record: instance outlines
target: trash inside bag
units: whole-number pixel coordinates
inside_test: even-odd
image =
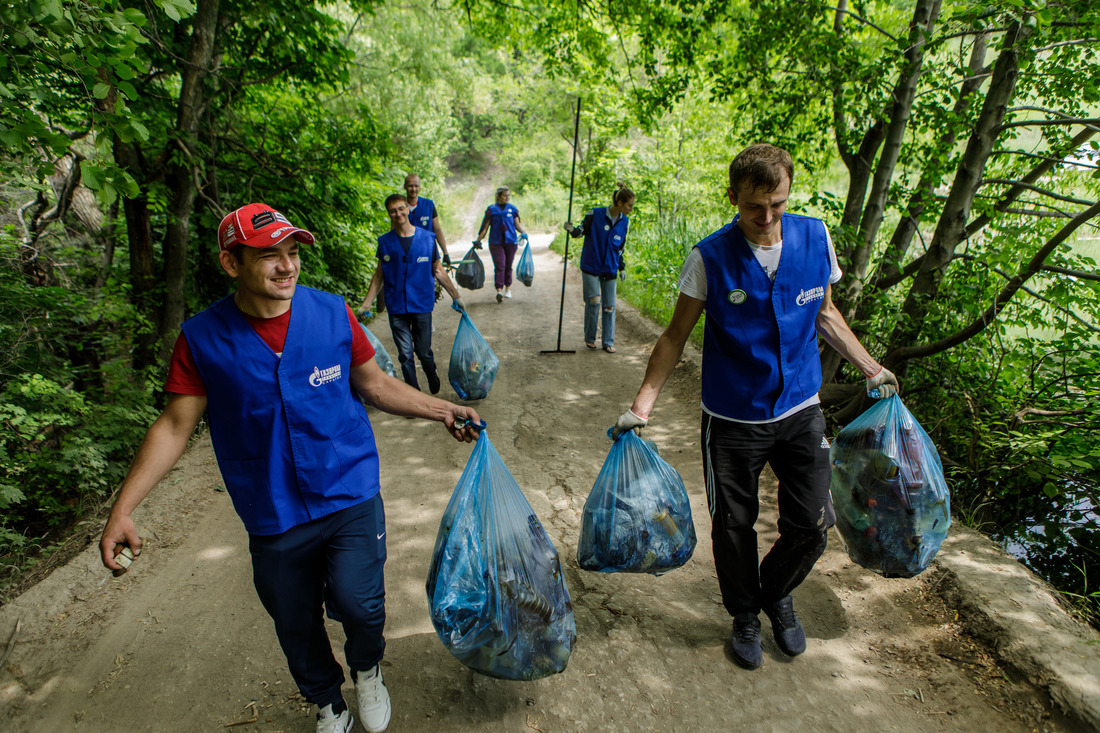
[[[886,577],[914,577],[930,564],[946,536],[950,523],[950,500],[938,453],[930,438],[896,395],[879,401],[841,431],[834,440],[830,452],[832,473],[830,490],[837,514],[837,526],[853,561]]]
[[[375,357],[376,362],[383,372],[392,377],[396,377],[396,371],[392,360],[384,346],[378,338],[365,325],[360,324],[375,351]]]
[[[613,444],[585,504],[577,555],[580,568],[603,572],[626,572],[662,574],[684,565],[692,555],[697,542],[687,493],[680,474],[657,454],[654,446],[635,435],[633,431],[624,431]]]
[[[526,286],[531,286],[533,280],[534,268],[533,257],[530,242],[528,239],[516,267],[516,278]]]
[[[558,553],[525,497],[482,428],[476,446],[450,500],[440,524],[426,586],[432,622],[445,647],[464,665],[489,676],[512,680],[536,680],[565,670],[576,636],[574,616]]]
[[[471,290],[479,289],[484,286],[485,276],[485,269],[475,247],[471,247],[457,266],[455,274],[455,281],[458,286]]]
[[[487,396],[491,388],[499,367],[499,360],[475,326],[467,313],[462,310],[460,323],[457,330],[449,361],[448,378],[451,385],[462,400],[467,401],[483,399]]]

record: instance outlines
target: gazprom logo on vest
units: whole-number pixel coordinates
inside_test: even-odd
[[[341,379],[342,374],[341,365],[338,364],[322,370],[315,366],[314,370],[309,377],[309,382],[312,386],[317,387],[327,383]]]
[[[802,289],[798,297],[797,295],[796,304],[799,306],[803,306],[815,301],[823,299],[825,290],[824,287],[819,286],[808,290]]]

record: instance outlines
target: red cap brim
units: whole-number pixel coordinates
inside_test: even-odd
[[[290,226],[285,226],[270,232],[260,232],[246,240],[238,240],[238,244],[255,248],[267,248],[278,245],[289,237],[293,237],[298,241],[305,244],[312,244],[316,241],[314,235],[306,230]]]

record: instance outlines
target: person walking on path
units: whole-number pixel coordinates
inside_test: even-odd
[[[421,184],[419,176],[415,174],[409,174],[404,181],[404,188],[409,209],[409,220],[414,226],[433,232],[440,250],[443,266],[450,266],[451,260],[448,253],[446,239],[443,233],[437,210],[433,201],[419,195]]]
[[[100,540],[101,561],[109,570],[123,571],[117,559],[126,547],[139,556],[142,543],[131,513],[181,457],[197,424],[207,412],[211,440],[227,491],[248,532],[255,588],[273,623],[291,673],[305,699],[318,706],[317,732],[349,732],[354,722],[340,693],[345,673],[333,655],[322,612],[342,623],[346,634],[345,655],[355,686],[360,718],[368,731],[384,731],[391,716],[390,700],[378,665],[384,652],[384,605],[385,519],[380,491],[378,455],[367,411],[355,394],[384,412],[439,421],[461,442],[477,439],[466,421],[480,421],[474,410],[422,394],[383,373],[373,358],[374,350],[342,297],[297,285],[300,270],[299,245],[314,243],[314,237],[265,204],[255,202],[226,215],[219,228],[219,264],[237,283],[237,291],[183,323],[169,366],[167,406],[149,429],[112,508]]]
[[[898,380],[867,353],[831,300],[831,285],[842,277],[828,232],[822,220],[785,213],[793,177],[793,162],[786,150],[762,143],[741,151],[730,166],[727,196],[737,213],[732,222],[699,242],[686,259],[678,285],[680,293],[670,323],[653,348],[641,386],[630,409],[617,420],[614,433],[645,426],[659,394],[681,356],[688,337],[702,313],[706,312],[702,366],[702,411],[701,442],[715,565],[725,608],[733,619],[731,650],[735,663],[750,670],[762,664],[759,611],[768,615],[776,643],[785,654],[795,656],[806,650],[805,634],[794,611],[791,591],[803,581],[825,549],[828,529],[835,521],[829,494],[829,449],[818,394],[822,379],[816,336],[820,336],[865,375],[867,391],[877,388],[882,397],[895,393]],[[759,563],[755,525],[759,510],[758,478],[766,462],[778,477],[779,538]]]
[[[597,323],[602,309],[602,348],[609,353],[614,353],[615,316],[617,279],[624,271],[625,267],[622,255],[629,226],[629,215],[633,209],[636,195],[621,183],[613,195],[611,206],[595,208],[585,217],[580,227],[573,226],[571,222],[565,222],[565,229],[574,238],[584,236],[580,264],[584,304],[584,340],[588,349],[596,350]]]
[[[494,265],[494,276],[497,303],[502,302],[504,298],[511,298],[512,268],[519,241],[526,241],[528,236],[521,222],[518,209],[510,203],[510,188],[502,186],[496,190],[496,202],[486,209],[475,245],[479,245],[489,232],[489,246]]]
[[[404,380],[410,386],[419,389],[414,354],[419,360],[433,395],[439,392],[441,384],[431,345],[432,318],[435,302],[434,281],[438,280],[450,295],[458,309],[465,310],[465,304],[442,264],[435,246],[435,236],[428,230],[413,226],[408,217],[409,210],[406,197],[395,193],[386,199],[385,207],[391,222],[391,231],[378,238],[377,255],[379,262],[359,312],[367,314],[379,291],[384,289],[386,309]]]

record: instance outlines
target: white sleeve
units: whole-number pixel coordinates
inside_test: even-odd
[[[834,246],[832,242],[828,227],[824,225],[830,261],[830,271],[829,284],[835,284],[843,277],[843,272],[839,266]]]
[[[696,299],[705,301],[707,297],[707,284],[705,266],[698,248],[693,248],[684,262],[678,283],[678,289],[683,294]]]

